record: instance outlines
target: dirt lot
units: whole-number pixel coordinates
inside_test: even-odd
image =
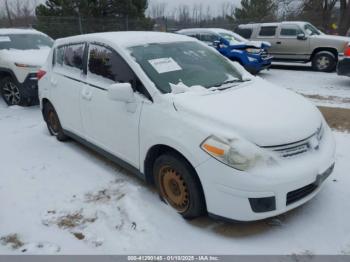
[[[325,117],[327,121],[331,128],[336,129],[340,131],[343,131],[350,132],[350,109],[337,108],[325,107],[319,107],[319,108]]]

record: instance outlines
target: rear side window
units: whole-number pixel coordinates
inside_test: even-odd
[[[239,28],[236,30],[236,34],[237,33],[243,37],[243,38],[250,39],[252,35],[253,30],[248,28],[244,29],[246,28]]]
[[[73,45],[69,45],[63,46],[56,48],[54,58],[55,59],[54,64],[55,66],[59,65],[60,66],[64,66],[78,69],[82,71],[83,69],[83,60],[84,54],[85,44],[75,44]]]
[[[272,37],[276,35],[276,31],[277,27],[275,26],[264,26],[260,28],[259,36],[270,37]]]
[[[291,26],[284,26],[282,27],[280,35],[282,36],[289,37],[295,37],[299,34],[303,33],[301,29],[297,26],[293,26],[289,25]]]

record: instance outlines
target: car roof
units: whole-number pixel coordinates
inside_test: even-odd
[[[8,35],[15,34],[38,34],[45,35],[45,34],[41,32],[31,28],[26,29],[18,28],[0,28],[0,34],[4,34]]]
[[[92,42],[101,42],[105,41],[110,42],[120,47],[129,47],[134,46],[145,45],[155,43],[163,43],[193,41],[197,41],[192,38],[182,35],[170,33],[155,32],[143,31],[125,31],[121,32],[114,32],[98,33],[82,35],[65,38],[63,38],[56,40],[55,45],[62,45],[77,42],[87,41]]]
[[[220,28],[191,28],[187,29],[184,29],[177,31],[177,33],[182,34],[188,33],[205,32],[218,33],[216,34],[223,33],[233,33],[233,31],[228,30]]]
[[[250,28],[258,26],[277,26],[281,24],[287,24],[285,25],[291,24],[296,25],[294,24],[303,25],[307,23],[308,22],[300,21],[284,21],[282,22],[261,23],[255,23],[243,24],[239,25],[239,28]]]

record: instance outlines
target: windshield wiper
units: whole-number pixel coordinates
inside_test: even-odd
[[[209,89],[216,90],[224,90],[234,87],[234,85],[227,86],[225,85],[236,83],[240,83],[245,81],[239,79],[235,79],[233,80],[228,80],[226,81],[215,85],[211,88]]]

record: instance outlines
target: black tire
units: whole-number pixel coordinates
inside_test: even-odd
[[[179,156],[176,154],[169,153],[159,157],[155,162],[153,170],[155,184],[156,184],[161,199],[176,210],[181,215],[186,219],[191,219],[199,217],[206,213],[205,197],[199,180],[192,166],[184,158]]]
[[[23,92],[21,88],[18,84],[12,77],[8,76],[0,80],[0,87],[1,95],[4,100],[8,106],[21,105],[27,105],[28,100],[23,96]]]
[[[51,135],[56,137],[59,141],[63,142],[68,140],[68,137],[65,135],[63,130],[57,113],[51,103],[46,103],[44,106],[44,118],[47,125],[49,131]]]
[[[324,72],[332,72],[335,70],[337,63],[337,61],[335,56],[333,53],[326,51],[322,51],[314,55],[312,62],[312,67],[315,71]]]

